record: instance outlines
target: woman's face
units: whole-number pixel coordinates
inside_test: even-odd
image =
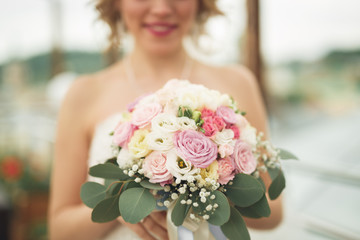
[[[194,23],[198,8],[198,0],[118,0],[118,7],[127,29],[134,37],[136,42],[136,46],[148,51],[159,54],[166,54],[178,49],[182,43],[182,39],[189,31]]]

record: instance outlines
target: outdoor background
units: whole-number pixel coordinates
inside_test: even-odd
[[[250,231],[254,239],[360,239],[360,136],[360,2],[356,0],[261,0],[261,41],[264,64],[264,77],[272,139],[276,145],[289,150],[299,157],[301,161],[293,161],[284,163],[287,188],[284,193],[285,217],[283,224],[276,230],[264,232]],[[0,0],[0,239],[47,239],[46,217],[49,181],[58,108],[69,85],[79,74],[95,72],[105,67],[107,62],[102,53],[106,45],[107,28],[97,20],[93,5],[89,0]],[[187,44],[191,55],[213,64],[241,63],[243,59],[244,30],[246,23],[246,13],[245,0],[220,0],[219,5],[227,15],[212,20],[208,25],[210,36],[201,38],[201,46],[210,51],[210,55],[202,55]],[[129,50],[131,46],[130,39],[126,44]]]

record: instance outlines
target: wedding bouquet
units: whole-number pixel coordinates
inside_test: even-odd
[[[195,232],[215,233],[210,229],[216,229],[230,239],[251,239],[242,216],[254,218],[267,217],[271,214],[265,193],[273,200],[279,196],[285,186],[285,181],[279,159],[296,158],[291,153],[275,148],[246,120],[244,112],[240,112],[235,102],[230,96],[184,80],[173,79],[157,92],[141,97],[134,102],[128,105],[128,111],[122,113],[122,118],[112,133],[114,157],[103,164],[99,164],[90,168],[89,173],[93,177],[105,178],[104,185],[93,182],[87,182],[82,186],[81,193],[82,202],[93,209],[92,218],[94,222],[109,222],[120,216],[129,223],[138,223],[156,209],[168,209],[168,229],[171,239],[177,239],[176,226],[184,226]],[[271,186],[267,190],[259,174],[268,171],[272,179]],[[198,234],[196,239],[210,239]]]

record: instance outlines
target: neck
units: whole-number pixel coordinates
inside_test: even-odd
[[[162,85],[168,80],[172,78],[180,78],[183,71],[186,60],[189,57],[186,52],[182,46],[171,53],[165,54],[155,54],[144,50],[138,47],[135,47],[133,52],[129,54],[128,59],[126,60],[130,61],[132,70],[134,74],[135,80],[139,84],[146,85],[150,86],[155,83]]]

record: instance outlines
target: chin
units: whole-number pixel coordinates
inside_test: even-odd
[[[147,50],[153,54],[160,55],[167,55],[172,54],[177,51],[182,47],[182,43],[178,41],[174,42],[169,42],[161,41],[163,42],[159,42],[152,44],[146,44],[145,46]]]

